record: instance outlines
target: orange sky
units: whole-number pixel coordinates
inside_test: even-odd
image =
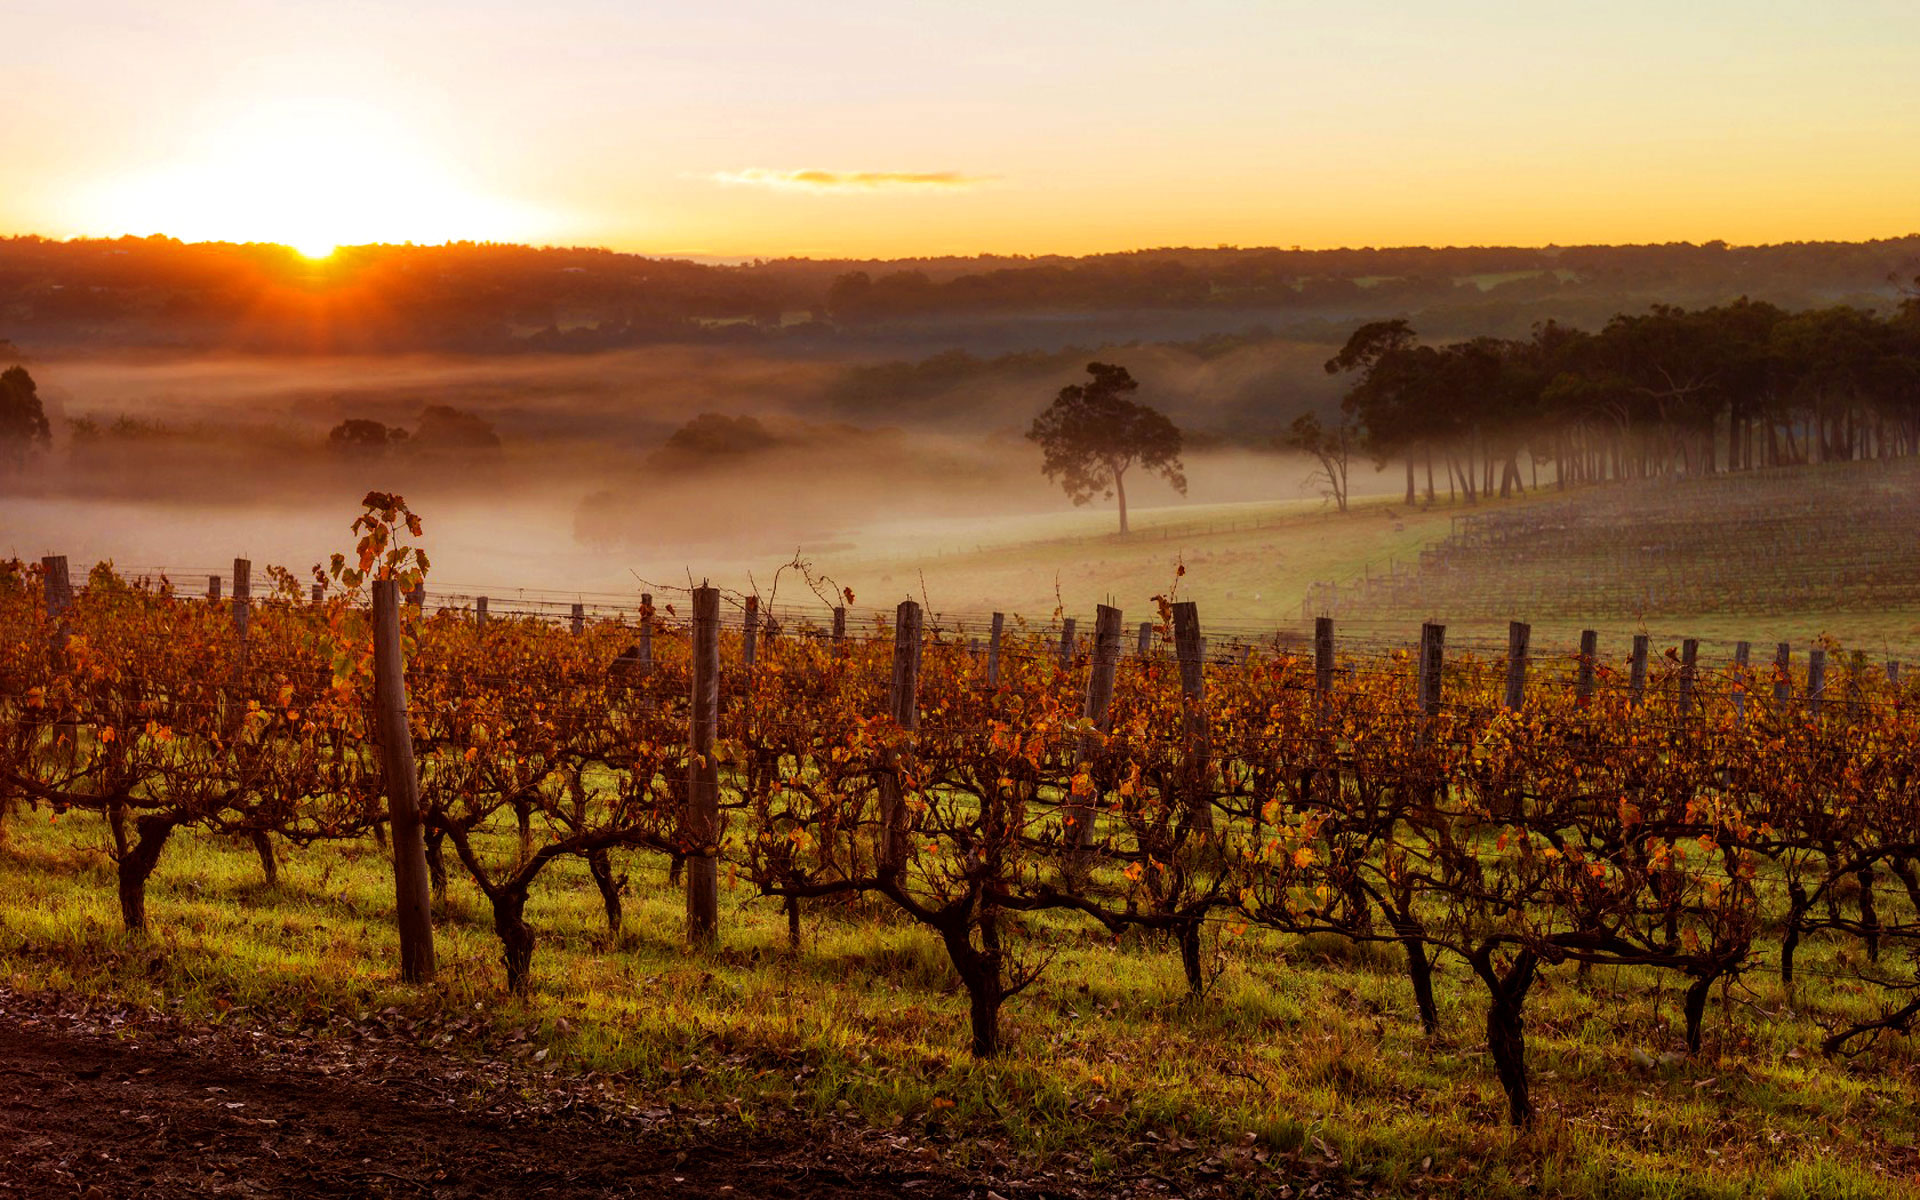
[[[1079,253],[1157,245],[1338,245],[1856,239],[1918,231],[1920,3],[1868,0],[1823,4],[1733,0],[1587,5],[1494,2],[1301,4],[1278,0],[776,3],[642,4],[600,0],[315,3],[182,0],[165,7],[93,0],[13,0],[8,115],[0,127],[0,231],[283,241],[321,252],[334,243],[472,238],[601,244],[648,253],[895,256],[948,253]]]

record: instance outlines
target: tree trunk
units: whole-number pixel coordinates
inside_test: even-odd
[[[430,883],[434,915],[444,919],[447,901],[448,883],[443,854],[444,831],[435,830],[425,834],[424,839],[425,854]]]
[[[1386,912],[1389,922],[1400,939],[1406,958],[1407,968],[1424,1034],[1431,1036],[1437,1030],[1438,1020],[1432,985],[1432,968],[1418,924],[1403,914],[1387,907]]]
[[[1408,456],[1405,461],[1405,503],[1410,509],[1416,502],[1416,489],[1414,463],[1412,457]]]
[[[1114,470],[1114,477],[1115,490],[1118,502],[1119,530],[1122,535],[1129,534],[1127,499],[1124,484],[1124,470]]]
[[[278,861],[269,836],[265,831],[258,830],[251,832],[250,839],[262,865],[265,886],[269,889],[277,889],[279,885]]]
[[[1701,1027],[1705,1008],[1712,985],[1719,976],[1717,971],[1695,979],[1687,988],[1684,999],[1687,1047],[1690,1054],[1698,1054],[1701,1043]]]
[[[982,917],[983,940],[995,943],[986,950],[975,950],[971,941],[971,922],[961,919],[941,931],[949,956],[968,993],[970,1004],[971,1050],[973,1057],[981,1059],[996,1057],[1000,1049],[998,1014],[1005,998],[997,940],[991,931],[991,917]]]
[[[588,852],[587,859],[590,874],[601,896],[610,934],[619,935],[623,922],[623,912],[620,894],[620,884],[613,874],[608,850],[603,847]]]
[[[1491,964],[1491,951],[1483,951],[1476,957],[1475,968],[1490,992],[1486,1026],[1489,1049],[1500,1081],[1509,1101],[1511,1123],[1516,1127],[1530,1126],[1534,1115],[1526,1066],[1523,1010],[1528,990],[1534,980],[1538,963],[1533,951],[1521,950],[1505,974],[1496,973]]]
[[[125,929],[130,932],[144,932],[147,927],[144,907],[146,882],[156,867],[163,849],[175,826],[174,821],[164,816],[150,815],[139,818],[136,824],[138,837],[127,853],[117,863],[118,893]]]
[[[801,947],[801,927],[799,897],[795,896],[787,896],[785,906],[785,913],[787,919],[789,948],[797,953]]]
[[[1182,925],[1177,931],[1183,967],[1186,977],[1190,995],[1197,997],[1204,995],[1205,983],[1202,961],[1201,923],[1196,920]]]
[[[527,896],[525,888],[509,885],[502,888],[492,899],[496,933],[501,939],[508,987],[515,995],[524,996],[528,989],[531,960],[535,943],[534,934],[522,919]]]

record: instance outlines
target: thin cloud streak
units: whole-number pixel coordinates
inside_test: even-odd
[[[755,186],[783,190],[842,193],[890,191],[939,191],[969,188],[992,182],[992,177],[968,175],[957,171],[914,172],[869,171],[849,172],[814,169],[784,170],[754,167],[715,173],[711,178],[724,185]]]

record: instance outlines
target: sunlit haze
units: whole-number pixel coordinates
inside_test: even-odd
[[[95,0],[14,2],[5,23],[15,53],[0,153],[0,232],[281,241],[314,256],[337,244],[468,239],[594,244],[650,253],[892,256],[939,253],[1081,253],[1156,245],[1351,245],[1854,239],[1910,233],[1920,163],[1904,151],[1920,132],[1911,65],[1920,49],[1920,7],[1907,2],[1554,5],[1511,3],[1026,3],[646,4],[246,3],[194,0],[161,7]]]

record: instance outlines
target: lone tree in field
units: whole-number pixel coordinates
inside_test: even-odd
[[[1135,465],[1162,477],[1184,495],[1187,483],[1180,457],[1182,434],[1164,414],[1126,398],[1139,387],[1125,367],[1095,362],[1088,365],[1091,382],[1063,387],[1052,405],[1035,418],[1026,437],[1043,447],[1043,473],[1060,484],[1075,505],[1085,504],[1098,494],[1102,499],[1118,496],[1120,533],[1129,532],[1124,474]]]
[[[34,381],[24,367],[15,365],[0,373],[0,462],[10,461],[18,465],[35,446],[44,448],[50,442],[50,428]]]
[[[1348,511],[1348,486],[1349,464],[1356,433],[1353,421],[1345,416],[1331,429],[1325,428],[1315,413],[1307,412],[1297,417],[1278,440],[1282,447],[1311,455],[1318,462],[1318,469],[1308,477],[1307,483],[1319,485],[1326,496],[1334,501],[1340,513]]]

